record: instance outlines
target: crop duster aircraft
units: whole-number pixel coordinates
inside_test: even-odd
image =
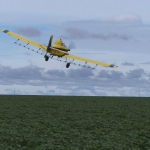
[[[37,52],[37,53],[42,49],[46,51],[46,54],[44,56],[46,62],[47,60],[48,62],[49,58],[53,58],[53,56],[58,56],[58,58],[65,57],[66,57],[66,61],[64,61],[66,64],[66,68],[69,68],[70,64],[71,64],[82,66],[79,64],[73,63],[74,60],[78,60],[86,62],[85,63],[85,65],[82,67],[88,67],[86,66],[85,66],[87,62],[88,63],[92,63],[96,65],[93,69],[95,69],[97,65],[101,65],[106,67],[117,68],[118,66],[111,64],[106,63],[93,60],[72,55],[67,52],[71,50],[70,49],[66,47],[64,43],[63,43],[61,39],[57,39],[55,43],[52,45],[53,34],[52,36],[51,36],[49,41],[48,46],[46,46],[42,44],[38,43],[24,37],[10,31],[5,29],[2,29],[1,31],[8,34],[9,35],[10,35],[17,38],[18,40],[14,43],[18,44],[17,42],[20,40],[22,40],[28,43],[27,44],[27,45],[22,47],[28,48],[26,49],[30,49],[30,48],[26,46],[28,45],[30,44],[35,46],[39,48],[39,50],[35,52]],[[69,58],[73,59],[72,62],[67,62],[67,58]],[[34,51],[34,49],[32,49],[30,50]],[[58,61],[63,61],[61,60],[60,60]],[[22,46],[21,44],[18,45],[21,45]],[[89,66],[88,68],[90,68]],[[42,53],[41,54],[42,56]],[[48,55],[49,54],[51,55]]]

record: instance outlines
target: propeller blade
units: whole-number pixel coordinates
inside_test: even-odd
[[[49,47],[51,47],[53,36],[53,34],[50,38],[47,49],[48,51]]]
[[[72,41],[71,41],[68,47],[68,49],[76,49],[75,43]]]

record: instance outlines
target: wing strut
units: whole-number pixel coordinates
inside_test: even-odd
[[[66,56],[66,61],[65,61],[67,64],[67,58]]]
[[[74,59],[73,59],[71,63],[73,63]]]
[[[94,69],[96,69],[97,65],[97,63],[95,67],[96,68],[91,68]]]
[[[19,40],[19,39],[15,42],[13,43],[17,43]]]
[[[28,42],[26,46],[22,46],[25,47],[30,44]]]
[[[40,49],[36,52],[38,53],[39,52],[41,48],[38,48]]]
[[[85,67],[85,66],[87,63],[86,61],[83,67]]]

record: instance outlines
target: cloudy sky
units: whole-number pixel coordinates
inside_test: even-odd
[[[37,42],[47,45],[50,37],[52,34],[54,36],[53,43],[60,37],[68,47],[71,42],[75,44],[70,51],[71,54],[104,62],[118,65],[118,68],[109,68],[101,66],[97,66],[96,69],[92,69],[86,68],[72,64],[69,69],[66,69],[65,63],[52,59],[47,62],[45,62],[43,55],[33,52],[13,43],[18,39],[0,32],[0,94],[14,94],[14,90],[16,94],[53,95],[65,95],[110,96],[139,96],[143,96],[150,97],[150,56],[150,8],[149,10],[150,0],[93,0],[83,0],[81,1],[77,0],[73,1],[67,0],[56,1],[48,0],[34,0],[30,1],[24,0],[0,0],[0,29],[7,29]],[[38,50],[36,47],[29,45],[29,47]],[[85,64],[82,62],[74,61],[79,64]],[[87,66],[96,67],[91,64],[87,64]],[[19,43],[26,45],[23,41]],[[44,54],[44,50],[40,52]]]

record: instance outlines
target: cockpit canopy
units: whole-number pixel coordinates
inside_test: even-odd
[[[62,42],[61,45],[66,47],[65,43]]]
[[[66,48],[65,42],[64,44],[60,38],[61,44],[61,46],[65,46]]]

